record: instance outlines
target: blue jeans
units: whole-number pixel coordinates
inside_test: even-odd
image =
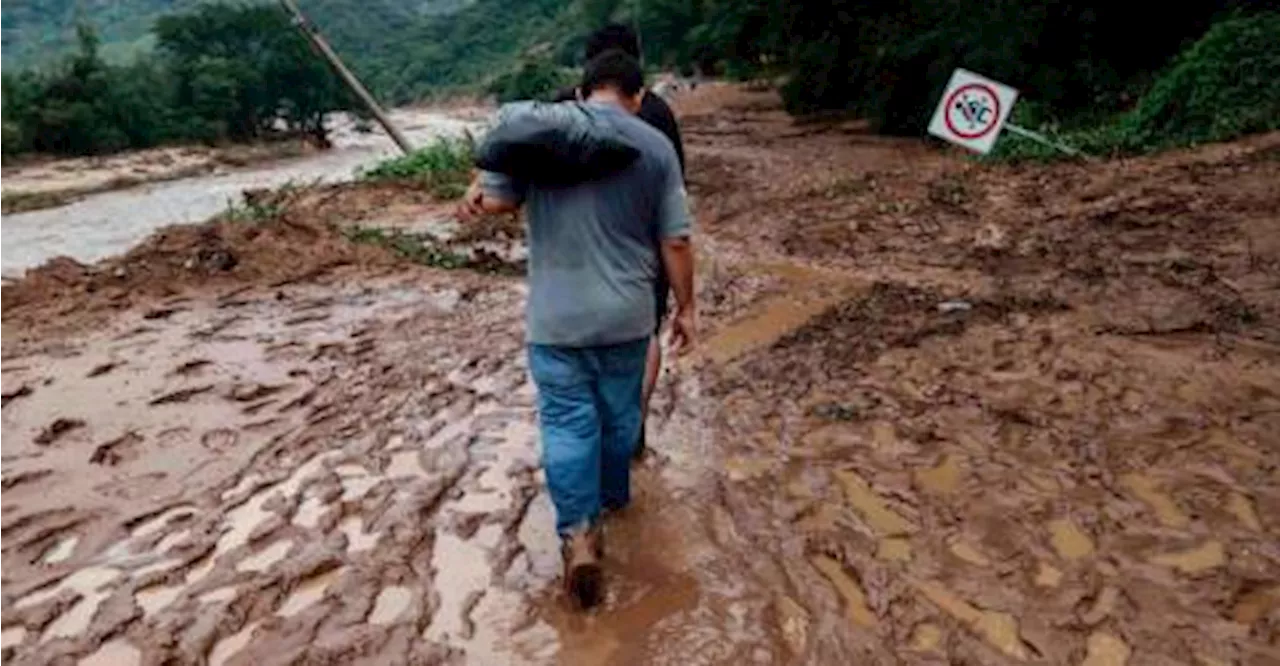
[[[609,346],[576,348],[530,344],[528,350],[530,371],[537,388],[543,464],[552,501],[556,509],[557,531],[563,535],[598,520],[602,507],[621,508],[630,502],[630,463],[641,425],[641,395],[648,344],[646,339]]]

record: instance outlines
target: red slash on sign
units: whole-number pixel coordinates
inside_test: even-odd
[[[985,136],[995,128],[1001,112],[999,98],[994,89],[984,84],[975,82],[964,85],[954,90],[944,103],[944,118],[947,129],[961,139],[975,139]]]

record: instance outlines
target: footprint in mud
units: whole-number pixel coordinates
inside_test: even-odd
[[[225,452],[234,448],[238,441],[238,434],[235,430],[227,428],[218,428],[204,433],[201,437],[201,445],[212,452],[219,453]]]
[[[91,464],[110,466],[114,466],[124,461],[135,459],[139,454],[139,449],[145,438],[136,432],[131,431],[96,447],[89,460]]]
[[[70,432],[82,428],[87,425],[85,421],[78,419],[60,417],[56,419],[45,428],[34,440],[35,444],[42,446],[49,446]]]
[[[5,475],[0,483],[0,489],[7,491],[22,485],[42,480],[53,474],[53,470],[49,469],[41,469],[37,470],[27,471],[11,475]]]
[[[177,307],[162,307],[149,310],[143,314],[143,319],[148,320],[167,320],[174,314],[185,311],[185,308]]]
[[[0,407],[6,406],[13,400],[29,396],[35,392],[29,385],[24,384],[14,390],[0,394]]]
[[[103,376],[126,364],[122,361],[110,361],[96,366],[85,376],[88,378],[94,378]]]
[[[159,396],[151,400],[148,404],[151,406],[156,406],[170,404],[184,403],[197,396],[212,391],[214,386],[210,384],[201,386],[179,389]]]
[[[291,384],[269,385],[264,384],[242,385],[238,384],[231,389],[227,396],[228,399],[239,402],[257,402],[262,400],[275,394],[290,388]]]
[[[175,375],[185,376],[193,374],[207,366],[212,365],[212,361],[205,359],[195,359],[183,363],[175,368],[171,373]]]

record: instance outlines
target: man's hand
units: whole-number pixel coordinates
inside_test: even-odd
[[[484,197],[483,190],[478,177],[473,178],[462,199],[458,204],[456,212],[457,217],[464,221],[469,221],[485,213],[484,204]]]
[[[696,342],[696,313],[692,307],[679,307],[671,321],[671,327],[669,337],[669,342],[674,352],[679,356],[687,354],[694,346]]]
[[[676,312],[672,319],[669,340],[677,355],[686,354],[696,343],[696,318],[694,300],[694,260],[692,243],[688,237],[676,237],[663,240],[661,247],[663,264],[676,301]]]

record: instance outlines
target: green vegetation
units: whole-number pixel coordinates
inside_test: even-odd
[[[324,140],[323,114],[345,106],[346,96],[325,64],[317,59],[283,13],[273,6],[203,5],[190,14],[163,17],[153,27],[157,51],[129,65],[111,65],[102,56],[97,34],[85,25],[79,29],[77,51],[49,68],[3,74],[3,149],[5,156],[32,151],[65,154],[96,154],[179,141],[239,141],[264,138],[280,133],[305,134]]]
[[[433,143],[410,154],[385,160],[359,173],[360,178],[366,180],[407,180],[419,183],[439,198],[448,199],[460,197],[464,192],[469,182],[473,167],[473,156],[474,143],[470,135],[457,139],[439,138]]]
[[[1280,52],[1274,46],[1280,43],[1280,13],[1262,13],[1250,16],[1237,16],[1216,23],[1205,35],[1176,57],[1172,65],[1157,77],[1131,110],[1107,117],[1081,117],[1071,129],[1055,132],[1061,142],[1098,156],[1143,152],[1228,139],[1249,133],[1280,129]],[[998,155],[1007,159],[1054,159],[1061,154],[1031,141],[1005,139],[999,144]],[[1054,132],[1055,125],[1035,116],[1037,107],[1031,105],[1018,121]]]
[[[425,234],[419,234],[368,227],[350,227],[344,230],[344,235],[353,242],[377,245],[388,248],[398,255],[415,263],[438,268],[453,269],[465,268],[471,266],[471,260],[465,255],[438,246],[434,238]]]
[[[995,0],[980,7],[958,0],[817,0],[805,3],[770,0],[430,0],[411,6],[392,0],[302,0],[301,6],[376,96],[391,105],[449,92],[488,92],[503,100],[543,96],[574,79],[586,33],[610,20],[635,24],[642,36],[646,66],[744,79],[781,79],[784,103],[796,115],[832,111],[869,118],[882,133],[921,135],[950,71],[961,65],[1016,86],[1022,92],[1016,119],[1108,153],[1214,140],[1276,126],[1275,1],[1219,0],[1190,4],[1154,18],[1145,4],[1075,0]],[[81,37],[78,51],[48,71],[5,76],[5,149],[98,152],[168,140],[253,138],[276,122],[304,131],[318,131],[317,110],[344,106],[325,70],[273,5],[231,8],[188,0],[124,0],[86,5],[81,17],[99,23],[118,51],[147,54],[143,23],[168,10],[197,8],[192,13],[159,20],[152,32],[154,50],[128,65],[112,65]],[[5,58],[40,51],[30,44],[64,44],[70,0],[35,6],[35,0],[21,0],[5,12]],[[1026,141],[1006,140],[1008,154],[1036,154]],[[229,33],[246,30],[259,36],[237,41]]]
[[[1266,13],[1250,17],[1237,17],[1217,24],[1201,39],[1179,56],[1168,72],[1161,76],[1122,123],[1138,144],[1148,146],[1179,145],[1219,140],[1253,132],[1280,129],[1280,13]]]
[[[551,99],[558,90],[575,85],[577,81],[576,73],[572,69],[560,66],[545,58],[529,58],[524,60],[516,67],[500,75],[489,84],[488,91],[503,103],[517,100],[540,99]]]

